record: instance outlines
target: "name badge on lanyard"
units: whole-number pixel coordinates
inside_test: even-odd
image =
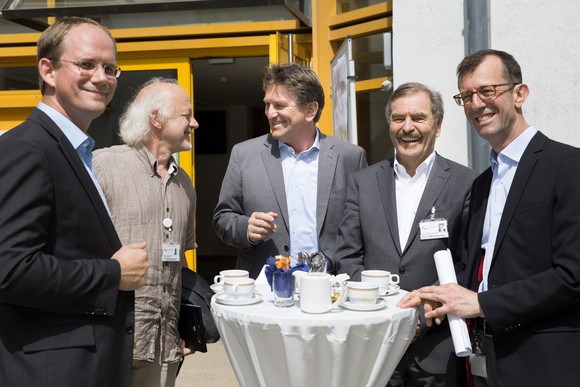
[[[432,207],[429,219],[422,220],[419,224],[420,230],[420,236],[421,240],[441,239],[449,237],[448,228],[448,221],[444,218],[435,218],[435,207]]]
[[[169,218],[164,218],[163,221],[163,226],[167,229],[169,233],[169,238],[168,236],[169,241],[162,244],[162,262],[180,262],[180,244],[173,242],[172,231],[172,220]]]

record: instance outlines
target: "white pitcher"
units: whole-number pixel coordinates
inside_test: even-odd
[[[344,297],[345,289],[341,281],[337,280],[337,278],[326,273],[314,272],[308,272],[294,271],[294,276],[299,279],[300,295],[300,308],[303,312],[310,313],[325,313],[338,306]],[[332,284],[337,282],[340,287],[340,294],[336,302],[332,303]]]

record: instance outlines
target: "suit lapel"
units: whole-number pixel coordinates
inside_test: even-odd
[[[499,250],[515,211],[524,191],[527,183],[536,165],[547,138],[539,132],[532,139],[525,150],[519,163],[505,204],[501,220],[499,225],[492,263],[492,267]]]
[[[433,166],[422,196],[418,206],[416,214],[406,247],[410,245],[419,232],[419,222],[429,216],[431,210],[444,187],[450,177],[449,166],[447,162],[438,155],[436,155]],[[435,217],[437,217],[437,208],[435,208]]]
[[[468,230],[468,256],[466,260],[466,268],[465,273],[469,273],[469,278],[463,279],[470,282],[466,283],[473,291],[478,284],[478,268],[481,261],[481,248],[483,229],[492,177],[492,171],[489,167],[475,180],[471,193],[469,217]]]
[[[338,160],[338,154],[333,150],[333,146],[326,140],[326,135],[320,133],[320,145],[318,163],[317,190],[317,202],[316,215],[318,232],[320,237],[321,230],[325,219],[329,201],[330,194],[335,174],[335,172]]]
[[[394,172],[393,166],[394,160],[392,158],[380,166],[382,167],[377,170],[376,176],[378,184],[381,201],[384,213],[388,226],[390,234],[399,255],[400,257],[402,254],[402,249],[400,245],[396,204],[396,196]]]
[[[88,196],[98,216],[112,246],[115,250],[119,248],[121,244],[111,219],[101,198],[92,180],[78,154],[62,131],[58,127],[46,114],[36,108],[34,112],[39,113],[37,118],[45,130],[50,133],[52,137],[56,140],[63,155],[70,165]],[[30,116],[35,117],[35,114]]]
[[[277,140],[276,141],[269,134],[264,142],[265,149],[261,150],[261,155],[265,170],[268,176],[275,197],[281,212],[280,215],[287,229],[289,229],[287,202],[285,192],[285,188],[283,172],[281,161],[280,152]]]

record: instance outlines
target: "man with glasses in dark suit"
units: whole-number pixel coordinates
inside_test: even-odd
[[[454,97],[459,106],[463,106],[466,117],[480,136],[491,144],[490,167],[475,180],[472,191],[465,252],[462,257],[467,267],[457,278],[462,286],[455,284],[423,288],[410,293],[400,304],[403,308],[424,303],[426,317],[440,322],[447,313],[471,319],[474,353],[470,359],[471,371],[476,386],[568,386],[577,384],[580,378],[580,275],[580,202],[577,198],[580,194],[580,150],[549,139],[524,119],[522,108],[530,90],[523,81],[520,66],[510,53],[494,50],[482,50],[466,57],[457,68],[459,93]]]

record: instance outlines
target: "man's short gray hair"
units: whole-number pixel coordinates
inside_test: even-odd
[[[150,139],[152,127],[150,121],[150,113],[154,110],[158,110],[158,116],[160,121],[164,121],[170,118],[173,113],[173,107],[171,104],[170,92],[162,89],[151,93],[147,93],[140,95],[143,90],[150,85],[159,83],[178,84],[177,80],[168,78],[156,77],[151,79],[140,87],[135,94],[125,111],[120,118],[119,125],[119,134],[124,143],[130,146],[135,146],[146,142]]]
[[[444,114],[444,105],[441,94],[421,83],[414,82],[412,83],[405,83],[401,85],[394,91],[385,108],[385,113],[388,125],[390,125],[390,118],[394,101],[404,96],[413,95],[419,92],[424,92],[429,96],[431,103],[431,111],[436,124]]]

